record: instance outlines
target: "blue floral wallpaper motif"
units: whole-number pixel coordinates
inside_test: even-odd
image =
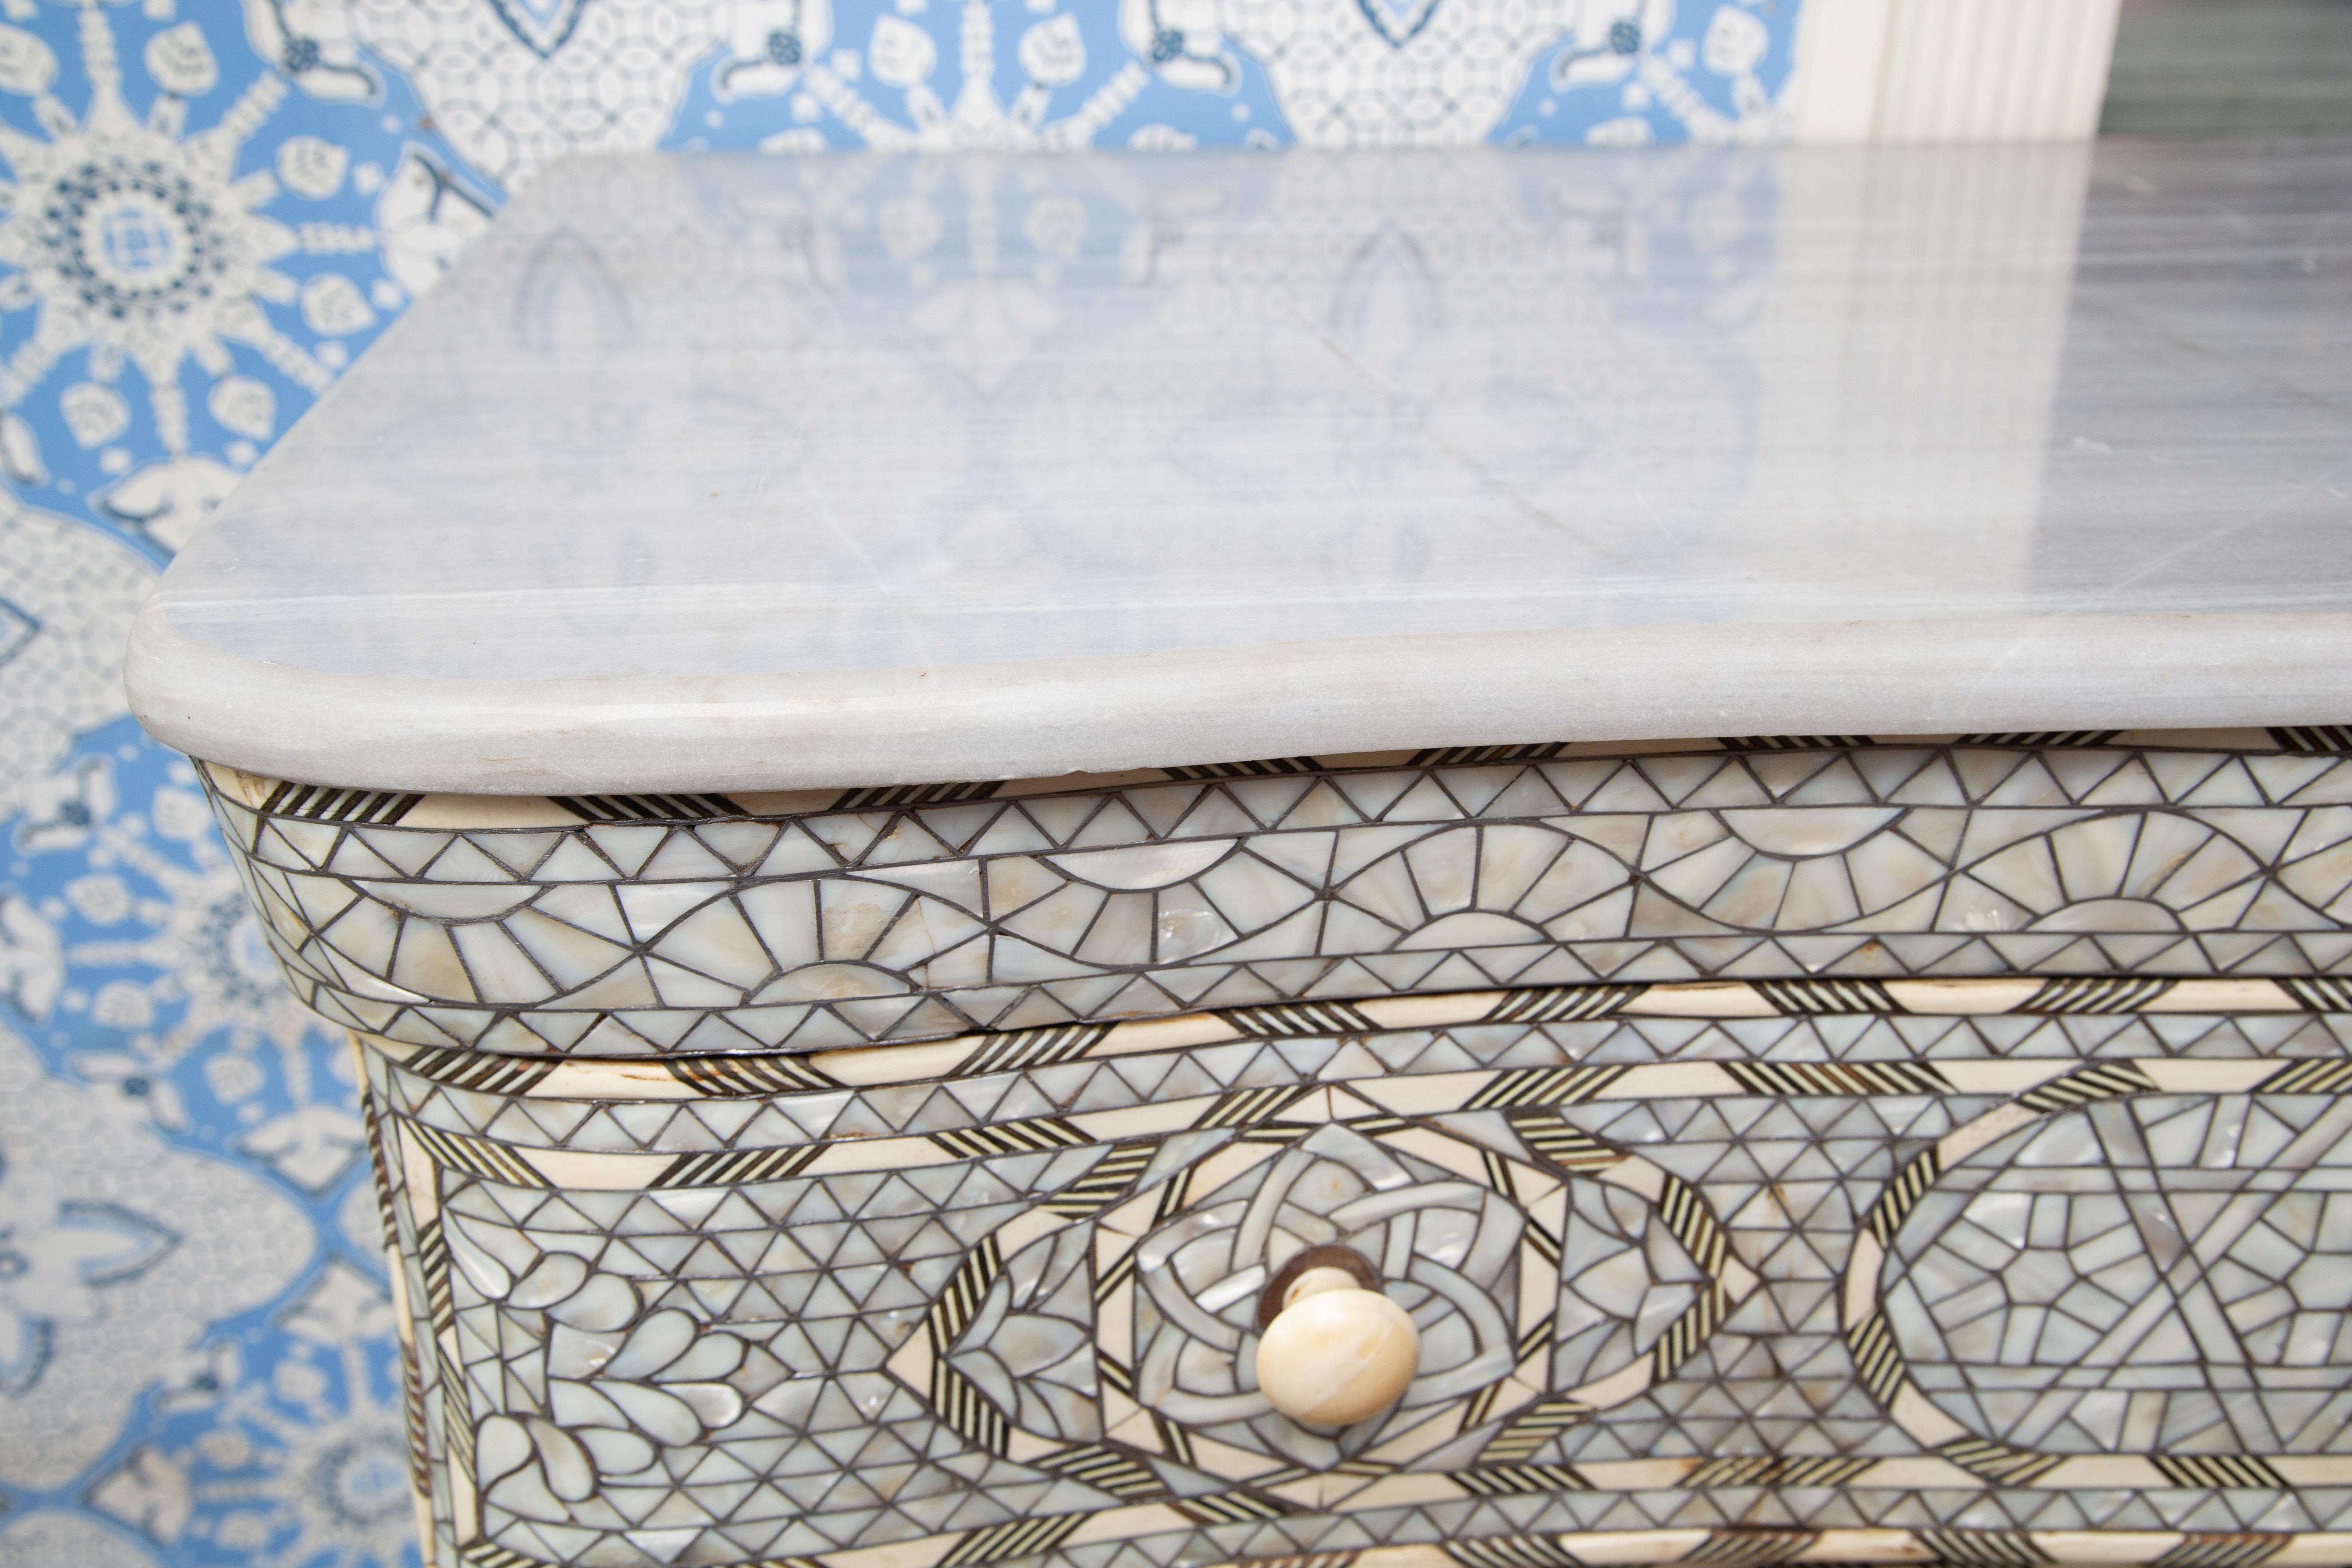
[[[437,276],[537,166],[570,149],[999,149],[1547,141],[1619,146],[1778,138],[1798,0],[169,0],[72,5],[0,0],[0,820],[7,854],[0,894],[0,1563],[99,1568],[163,1563],[355,1568],[416,1562],[380,1238],[346,1051],[281,990],[184,760],[147,742],[123,714],[118,660],[130,616],[158,569],[269,446]]]

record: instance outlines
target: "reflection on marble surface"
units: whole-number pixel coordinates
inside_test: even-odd
[[[604,160],[553,170],[245,488],[172,570],[134,644],[133,696],[151,728],[201,754],[313,781],[539,792],[870,783],[1454,742],[1562,735],[2314,721],[2328,699],[2352,591],[2340,564],[2347,311],[2336,228],[2352,151],[2323,143],[2259,160],[2216,150],[1916,149],[1623,157],[1566,152],[829,162]],[[1823,650],[1824,626],[1883,626]]]

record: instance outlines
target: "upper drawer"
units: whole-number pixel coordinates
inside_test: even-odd
[[[299,994],[330,1018],[399,1041],[520,1054],[796,1051],[1244,1005],[1516,986],[1738,978],[1959,976],[2008,973],[2328,974],[2348,963],[2341,897],[2352,878],[2352,764],[2246,731],[2238,750],[2132,744],[1696,742],[1635,755],[1560,745],[1150,772],[1114,779],[919,786],[813,795],[518,798],[396,795],[289,785],[214,767],[205,773],[229,840],[247,862],[271,943]]]

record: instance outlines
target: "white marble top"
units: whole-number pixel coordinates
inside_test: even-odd
[[[2352,142],[1847,152],[603,160],[551,169],[268,458],[170,569],[134,631],[129,680],[136,713],[162,739],[201,756],[311,783],[499,793],[775,788],[992,777],[1510,741],[2309,723],[2352,720]]]

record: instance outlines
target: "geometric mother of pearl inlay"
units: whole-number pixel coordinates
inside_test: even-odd
[[[2063,1485],[2132,1479],[2135,1464],[2176,1483],[2280,1484],[2284,1456],[2351,1454],[2352,1372],[2352,1070],[2338,1061],[2288,1064],[2251,1094],[2166,1095],[2130,1061],[2085,1066],[1955,1131],[1922,1153],[1880,1199],[1867,1222],[1884,1257],[1874,1309],[1866,1279],[1850,1280],[1851,1342],[1867,1376],[1907,1429],[1967,1467],[2016,1484]],[[2088,1456],[2132,1456],[2121,1469]],[[1882,1256],[1865,1243],[1857,1271]]]
[[[966,1435],[1019,1460],[1114,1473],[1114,1456],[1156,1457],[1239,1485],[1234,1495],[1331,1507],[1403,1467],[1475,1474],[1477,1464],[1519,1458],[1558,1422],[1631,1399],[1676,1366],[1756,1280],[1726,1255],[1722,1231],[1694,1192],[1654,1163],[1539,1116],[1518,1121],[1536,1159],[1523,1161],[1394,1117],[1308,1126],[1261,1125],[1096,1216],[1030,1213],[974,1251],[932,1312],[929,1336],[910,1342],[890,1367],[915,1386],[927,1386]],[[1417,1373],[1396,1405],[1334,1433],[1305,1427],[1275,1411],[1255,1384],[1258,1298],[1267,1280],[1303,1247],[1336,1243],[1370,1260],[1421,1332]]]
[[[1115,1545],[1158,1567],[1421,1542],[1465,1564],[1604,1560],[1613,1539],[1658,1552],[1892,1551],[1967,1560],[2056,1555],[2074,1527],[2144,1563],[2177,1547],[2266,1554],[2330,1539],[2306,1520],[2352,1478],[2318,1385],[2339,1378],[2324,1289],[2351,1257],[2329,1207],[2352,1072],[2344,1056],[2135,1058],[1580,1061],[1601,1039],[1689,1040],[1706,1018],[1580,1019],[1566,994],[1390,999],[1342,1014],[1256,1008],[1143,1026],[724,1064],[532,1063],[372,1041],[362,1052],[399,1259],[420,1486],[449,1563],[821,1561],[957,1568],[1037,1555],[1081,1568]],[[1269,1409],[1252,1384],[1258,1291],[1300,1247],[1353,1247],[1422,1331],[1418,1375],[1395,1408],[1337,1433],[1303,1429]],[[2238,1026],[2176,1013],[2145,1020],[2193,1049]],[[2168,1255],[2150,1237],[2154,1198],[2182,1241]],[[1791,1522],[1754,1536],[1759,1497]],[[2146,1321],[2136,1335],[2093,1288]],[[2208,1299],[2233,1336],[2211,1339]]]
[[[532,1056],[628,1057],[815,1050],[1236,1006],[1561,984],[2056,977],[2326,977],[2352,966],[2352,758],[2288,750],[2253,731],[2245,751],[1991,737],[1948,742],[1678,742],[1638,753],[1561,743],[1149,771],[1138,774],[765,795],[487,799],[299,787],[208,766],[204,775],[273,952],[299,997],[336,1023],[408,1044]]]

